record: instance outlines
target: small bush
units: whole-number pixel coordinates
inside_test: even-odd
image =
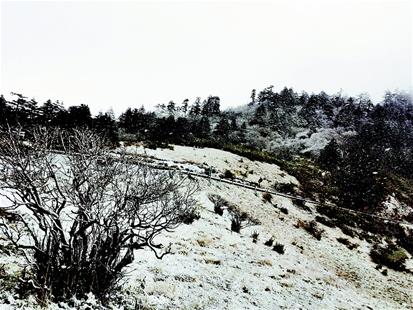
[[[343,238],[339,237],[339,238],[335,239],[339,242],[345,245],[347,248],[351,250],[356,248],[360,245],[350,242],[347,238]]]
[[[395,244],[391,243],[386,246],[384,246],[377,244],[374,246],[370,253],[372,259],[375,263],[386,266],[395,270],[402,271],[406,271],[405,262],[408,257],[404,250],[404,249],[397,247]]]
[[[179,218],[181,222],[187,225],[188,225],[192,224],[195,220],[199,220],[200,219],[200,215],[199,211],[195,208],[190,209],[192,210],[188,210],[188,212],[182,213]]]
[[[284,207],[281,207],[280,210],[281,212],[287,215],[288,215],[288,209]]]
[[[246,227],[257,225],[260,223],[257,219],[252,218],[250,215],[245,212],[241,212],[237,207],[233,205],[229,205],[228,207],[228,211],[231,217],[231,231],[233,231],[239,233],[241,229],[245,228]]]
[[[284,246],[284,245],[277,242],[273,247],[273,251],[275,251],[280,254],[284,254],[285,253]]]
[[[259,235],[259,233],[255,231],[254,231],[251,236],[253,240],[253,243],[257,243]]]
[[[398,239],[397,244],[404,248],[407,251],[412,255],[413,255],[413,229],[407,227],[403,227],[399,224],[398,224],[395,236]]]
[[[301,209],[306,211],[312,213],[312,211],[307,205],[306,207],[305,201],[304,201],[300,199],[293,199],[293,204]]]
[[[231,203],[224,199],[220,196],[215,194],[211,194],[207,196],[214,204],[214,212],[222,216],[225,208],[226,208],[230,216],[231,220],[231,231],[239,233],[241,229],[246,227],[253,226],[259,224],[259,221],[253,218],[245,212],[241,212],[237,206]]]
[[[271,193],[267,192],[264,192],[262,196],[262,197],[265,202],[267,202],[271,203],[272,199],[272,197]]]
[[[371,233],[367,231],[367,232],[363,230],[358,234],[359,239],[362,240],[364,239],[367,242],[372,244],[376,243],[380,243],[381,238],[377,235]]]
[[[231,179],[232,179],[236,176],[229,170],[225,170],[224,174],[224,178]]]
[[[240,233],[241,227],[241,221],[239,217],[233,217],[231,220],[231,231],[238,233]]]
[[[336,225],[333,220],[330,220],[329,218],[322,216],[316,216],[315,219],[317,222],[322,224],[328,227],[332,228],[336,227]]]
[[[218,195],[212,194],[211,193],[208,197],[214,205],[214,212],[219,215],[222,216],[224,212],[224,208],[228,206],[229,202],[228,202],[220,196]]]
[[[338,237],[340,238],[336,238],[336,239],[338,242],[343,244],[347,246],[348,244],[349,246],[350,242],[347,238]]]
[[[282,193],[289,194],[295,194],[297,191],[296,186],[292,183],[278,183],[274,185],[274,189]]]
[[[273,237],[272,237],[263,244],[266,246],[271,247],[273,245],[274,239]]]
[[[314,221],[307,222],[309,221],[304,221],[298,220],[297,224],[296,225],[297,228],[302,228],[305,230],[318,240],[321,240],[322,235],[324,231],[318,227],[317,222],[313,220]]]
[[[222,216],[224,211],[224,209],[222,208],[223,207],[217,204],[214,204],[214,212],[219,215]]]
[[[343,233],[353,238],[357,235],[356,234],[354,230],[350,227],[346,225],[340,225],[340,228]]]

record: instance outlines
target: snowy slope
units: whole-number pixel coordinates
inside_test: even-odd
[[[297,309],[351,309],[371,307],[375,309],[408,309],[413,305],[411,281],[411,276],[389,270],[387,278],[376,270],[368,255],[369,247],[366,243],[355,240],[351,241],[361,244],[357,250],[350,250],[336,241],[336,237],[344,237],[340,230],[327,228],[325,236],[319,242],[304,231],[293,226],[297,219],[311,219],[310,215],[303,213],[295,208],[288,199],[280,199],[274,198],[274,202],[289,209],[289,215],[281,214],[272,204],[263,202],[260,195],[255,195],[254,191],[245,191],[226,184],[212,184],[202,181],[204,190],[199,194],[199,204],[201,211],[201,219],[193,224],[181,226],[177,231],[164,237],[165,244],[174,243],[173,250],[174,254],[166,257],[162,261],[154,260],[150,251],[141,252],[132,267],[133,271],[128,282],[131,287],[141,285],[140,280],[145,279],[145,287],[147,295],[144,299],[146,305],[161,309]],[[213,212],[213,206],[207,197],[207,193],[218,193],[260,220],[262,225],[241,230],[241,234],[230,232],[230,218],[221,217]],[[272,235],[276,241],[285,245],[285,255],[280,255],[264,244]],[[255,245],[250,236],[253,231],[259,232],[259,240]]]
[[[201,218],[190,225],[182,225],[174,232],[165,234],[158,240],[167,245],[172,242],[172,254],[158,261],[148,249],[135,252],[135,260],[128,268],[122,292],[123,304],[132,307],[137,304],[145,309],[412,309],[413,305],[412,275],[389,270],[387,276],[381,275],[369,258],[370,244],[344,235],[338,228],[323,227],[325,232],[321,240],[317,240],[302,229],[293,227],[297,220],[311,220],[315,215],[295,207],[288,198],[273,197],[271,203],[263,201],[261,193],[217,181],[200,179],[200,192],[196,195]],[[297,183],[296,179],[288,175],[275,165],[253,162],[230,153],[213,149],[196,149],[188,147],[175,146],[173,150],[150,150],[139,147],[129,147],[128,152],[152,156],[176,164],[191,164],[197,166],[206,163],[220,171],[251,170],[247,177],[255,181],[264,176],[269,187],[275,182],[288,182]],[[230,219],[226,211],[222,217],[214,213],[213,204],[207,197],[211,194],[218,194],[258,220],[262,224],[241,230],[240,235],[230,231]],[[271,237],[285,246],[285,252],[282,256],[263,244]],[[360,245],[357,249],[350,250],[336,241],[336,237],[345,237]],[[63,304],[52,304],[50,308],[61,308],[72,309],[95,305],[92,298],[91,302],[72,308]],[[0,304],[1,309],[13,309],[23,302],[12,300],[12,305]],[[254,244],[250,235],[255,231],[259,233],[258,242]],[[10,263],[10,257],[0,257],[0,263]],[[279,211],[280,207],[288,208],[288,215]],[[35,307],[24,303],[22,308]]]
[[[126,152],[130,154],[135,154],[144,155],[169,162],[169,167],[171,162],[177,166],[181,165],[201,167],[205,168],[212,167],[219,172],[224,173],[227,169],[234,173],[237,178],[252,182],[257,182],[262,178],[261,186],[270,188],[277,183],[289,183],[298,184],[298,181],[293,177],[282,171],[279,166],[275,165],[256,161],[252,161],[244,157],[228,152],[211,148],[198,148],[172,145],[173,150],[167,149],[158,149],[154,150],[145,148],[141,146],[132,146],[126,147]]]
[[[412,276],[390,270],[387,277],[377,271],[369,256],[370,244],[355,239],[350,241],[361,245],[352,251],[336,241],[337,237],[348,237],[338,229],[323,227],[326,231],[322,240],[318,241],[306,232],[293,226],[299,220],[311,220],[314,216],[295,207],[288,198],[273,197],[272,203],[264,202],[261,193],[214,181],[200,180],[201,190],[197,198],[202,218],[191,225],[183,225],[175,232],[164,236],[164,244],[173,243],[173,254],[160,261],[154,259],[149,251],[144,251],[136,257],[128,283],[132,291],[144,280],[146,295],[143,300],[146,305],[161,309],[308,309],[365,309],[369,307],[376,309],[408,309],[413,306]],[[232,170],[243,169],[245,165],[253,168],[249,178],[256,180],[264,175],[268,182],[297,182],[294,178],[284,173],[275,165],[253,162],[230,153],[213,149],[197,149],[188,147],[174,146],[174,150],[146,150],[139,148],[134,151],[166,160],[199,163],[205,162],[221,170]],[[207,197],[212,193],[218,194],[259,220],[262,225],[246,228],[239,234],[230,231],[230,220],[226,214],[222,217],[213,212],[213,204]],[[285,245],[285,255],[280,255],[264,244],[272,235],[276,241]],[[260,234],[257,244],[253,243],[251,235],[255,230]],[[277,207],[286,207],[289,211],[288,215],[281,213]]]

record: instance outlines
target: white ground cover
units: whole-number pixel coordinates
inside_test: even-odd
[[[272,204],[263,202],[261,194],[256,195],[254,191],[241,190],[231,185],[202,181],[204,190],[199,194],[199,204],[202,218],[191,225],[183,225],[175,232],[164,236],[164,243],[172,242],[174,254],[166,257],[161,261],[152,260],[150,251],[140,253],[132,266],[128,286],[139,286],[144,278],[146,295],[142,300],[145,305],[160,309],[359,309],[409,309],[413,304],[412,276],[390,270],[387,277],[376,270],[368,255],[370,245],[355,239],[350,241],[361,244],[358,249],[350,250],[336,241],[336,237],[347,237],[340,230],[323,227],[326,231],[320,242],[303,230],[292,226],[299,219],[312,219],[313,216],[298,209],[287,199],[274,197],[272,202],[289,210],[288,216],[279,212]],[[261,221],[261,225],[241,230],[241,235],[230,231],[230,219],[225,216],[221,217],[213,212],[213,205],[207,197],[207,193],[218,193]],[[281,255],[263,244],[272,236],[278,242],[285,245],[285,254]],[[250,237],[253,231],[259,232],[259,240],[255,245]]]
[[[187,168],[196,172],[202,173],[204,168],[213,167],[221,174],[228,170],[234,173],[237,178],[252,182],[257,182],[262,178],[262,187],[271,187],[277,183],[289,183],[298,184],[298,181],[293,177],[282,171],[279,166],[272,164],[265,163],[257,161],[252,161],[244,157],[228,152],[211,148],[197,148],[172,145],[173,150],[167,149],[159,149],[154,150],[138,146],[128,146],[125,149],[128,154],[138,154],[156,158],[168,163],[168,166],[175,165],[179,168]]]
[[[377,271],[369,256],[371,245],[366,242],[346,236],[337,228],[330,228],[320,225],[325,231],[321,241],[317,240],[301,228],[293,227],[297,220],[312,220],[315,215],[295,207],[289,199],[274,196],[271,203],[263,201],[261,193],[224,183],[200,179],[200,191],[197,195],[198,206],[201,218],[190,225],[182,225],[175,231],[164,235],[158,240],[167,245],[172,242],[172,253],[159,260],[148,250],[135,251],[135,261],[128,267],[122,293],[125,305],[132,307],[136,301],[147,309],[342,309],[413,309],[413,275],[389,270],[387,277]],[[298,182],[275,165],[253,162],[230,153],[212,149],[196,149],[188,147],[175,146],[173,150],[145,150],[141,147],[129,147],[128,152],[144,153],[177,164],[192,164],[198,167],[204,162],[220,171],[249,169],[253,172],[247,175],[252,181],[264,176],[269,186],[276,182]],[[259,225],[243,229],[239,234],[230,231],[230,219],[226,211],[222,217],[214,213],[212,203],[208,198],[208,194],[218,194],[261,222]],[[10,300],[0,305],[0,309],[34,308],[34,302],[17,300],[12,296],[8,296]],[[96,308],[97,304],[91,295],[90,300],[70,307],[66,304],[51,304],[51,308],[79,309]],[[263,244],[271,237],[285,246],[285,254],[281,255]],[[14,266],[8,272],[14,272],[19,265],[19,258],[1,255],[0,265]],[[360,246],[352,251],[337,241],[336,237],[344,237]],[[258,242],[254,244],[250,235],[255,231],[259,233]],[[279,207],[285,207],[289,211],[287,215],[279,211]]]

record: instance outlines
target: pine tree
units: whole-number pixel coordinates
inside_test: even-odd
[[[194,103],[191,107],[189,114],[194,117],[196,117],[200,115],[201,113],[201,106],[200,97],[197,97]]]
[[[186,114],[188,110],[188,105],[189,99],[185,99],[182,103],[181,108],[181,110],[184,115],[186,115]]]
[[[211,130],[211,126],[208,117],[204,116],[199,120],[199,121],[197,124],[197,130],[195,135],[201,138],[207,138],[210,136]]]
[[[39,122],[44,125],[58,126],[60,125],[57,120],[58,115],[64,110],[64,107],[58,102],[54,103],[49,99],[39,108],[41,115]]]
[[[113,144],[117,144],[118,140],[118,133],[116,121],[114,117],[113,113],[107,112],[105,113],[100,113],[94,118],[93,122],[93,126],[94,130],[95,130],[101,134],[109,141]]]
[[[250,99],[252,100],[249,102],[249,106],[253,106],[256,102],[256,89],[253,89],[251,92]]]
[[[214,130],[214,134],[223,138],[227,139],[231,129],[230,123],[226,117],[222,117],[216,126]]]
[[[90,110],[88,106],[84,104],[82,104],[78,106],[73,106],[69,107],[68,111],[69,113],[68,118],[69,116],[69,124],[72,128],[79,127],[79,128],[86,127],[90,127],[92,122],[92,119]]]
[[[264,104],[259,104],[261,105],[258,105],[254,113],[253,117],[250,121],[250,125],[258,125],[262,126],[266,124],[267,109],[266,108]]]
[[[338,192],[339,204],[340,206],[352,209],[373,210],[379,207],[388,194],[385,184],[386,176],[382,163],[378,160],[376,147],[362,138],[356,137],[347,144],[343,155],[343,159],[337,169],[333,170],[333,175],[335,183],[339,190]]]
[[[167,110],[169,114],[174,114],[175,110],[176,112],[176,107],[174,102],[172,101],[170,101],[167,106]]]
[[[338,143],[337,143],[335,139],[332,139],[325,147],[322,151],[321,149],[320,155],[318,159],[318,161],[321,167],[331,171],[337,169],[341,161],[341,154]]]
[[[5,99],[2,94],[0,97],[0,127],[4,126],[7,124],[8,112],[8,108],[6,99]]]
[[[209,96],[207,100],[204,101],[201,114],[209,117],[220,115],[220,98],[216,96]]]

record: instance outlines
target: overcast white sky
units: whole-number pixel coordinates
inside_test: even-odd
[[[191,102],[198,96],[219,95],[223,107],[235,106],[247,103],[252,88],[260,89],[273,84],[277,90],[287,86],[299,91],[317,92],[324,90],[332,94],[341,90],[351,96],[367,91],[375,101],[380,100],[386,89],[412,89],[412,9],[410,1],[336,0],[288,1],[255,1],[201,1],[125,2],[75,1],[69,2],[1,1],[1,93],[8,95],[10,91],[19,92],[42,101],[48,98],[62,100],[66,106],[84,103],[89,105],[94,113],[112,108],[118,114],[129,106],[136,107],[143,105],[150,107],[173,100],[179,103],[187,97]]]

